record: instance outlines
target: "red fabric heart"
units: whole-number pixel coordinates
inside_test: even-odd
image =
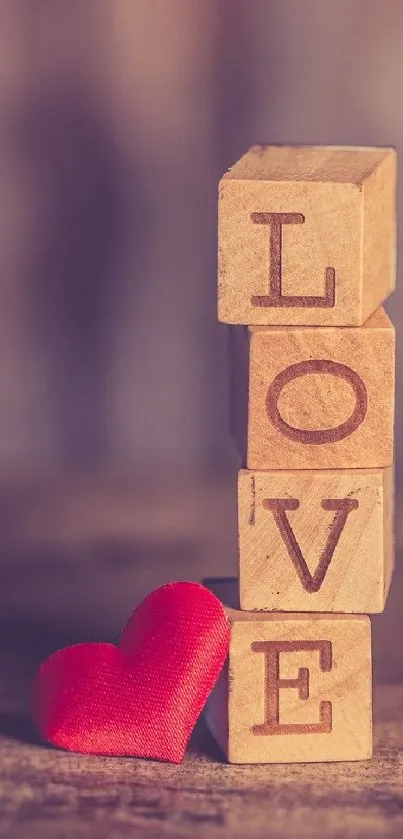
[[[159,588],[148,596],[134,612],[122,633],[120,647],[105,643],[86,643],[61,649],[40,665],[33,687],[33,717],[43,739],[56,746],[76,752],[147,757],[178,763],[182,761],[191,732],[226,659],[229,642],[229,625],[223,606],[215,596],[200,584],[189,582],[175,582]]]

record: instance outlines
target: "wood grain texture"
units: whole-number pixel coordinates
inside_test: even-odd
[[[252,327],[247,331],[249,342],[241,335],[236,359],[232,368],[232,408],[237,442],[245,465],[251,469],[302,469],[367,468],[389,466],[393,461],[394,373],[395,345],[394,328],[383,309],[378,309],[363,326],[354,328]],[[246,389],[242,376],[237,374],[236,362],[249,367],[249,381]]]
[[[385,148],[254,146],[221,178],[219,190],[218,316],[221,321],[229,323],[272,325],[361,325],[389,295],[395,286],[396,232],[395,216],[396,156],[394,150]]]
[[[393,505],[393,468],[386,469],[310,471],[263,471],[241,470],[238,476],[238,513],[240,604],[242,609],[251,610],[346,612],[371,614],[383,611],[391,579],[394,562]]]
[[[231,627],[228,665],[222,673],[205,709],[207,724],[231,763],[279,763],[362,760],[372,755],[372,680],[370,619],[365,615],[287,614],[245,612],[227,605],[236,602],[236,580],[209,584],[226,605]]]

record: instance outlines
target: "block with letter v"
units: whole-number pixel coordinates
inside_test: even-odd
[[[238,480],[238,505],[241,608],[249,610],[318,611],[369,613],[381,612],[384,607],[393,568],[393,473],[391,468],[366,470],[267,471],[240,470]]]

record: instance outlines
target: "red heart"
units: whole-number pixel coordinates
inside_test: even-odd
[[[211,592],[199,584],[190,582],[175,582],[159,588],[148,596],[134,612],[123,631],[120,646],[104,643],[86,643],[61,649],[41,664],[35,680],[33,694],[33,717],[42,737],[53,745],[76,752],[146,757],[180,763],[183,758],[191,732],[224,664],[229,644],[229,625],[222,604]]]

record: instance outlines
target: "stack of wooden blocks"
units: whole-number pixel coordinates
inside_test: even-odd
[[[372,753],[372,682],[370,613],[383,612],[394,565],[393,505],[394,328],[381,305],[395,287],[395,220],[396,156],[393,149],[377,148],[254,146],[221,179],[219,201],[219,320],[232,325],[232,427],[244,465],[238,479],[239,587],[229,580],[211,584],[227,605],[232,634],[228,661],[206,709],[208,725],[232,763],[255,763],[354,760],[369,758]]]

